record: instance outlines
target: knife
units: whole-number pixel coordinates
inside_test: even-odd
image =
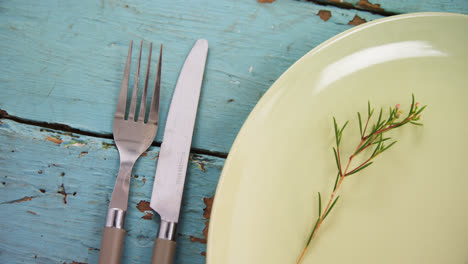
[[[195,43],[184,64],[178,79],[167,118],[165,130],[159,156],[155,177],[150,205],[153,210],[160,215],[161,220],[158,233],[153,247],[152,264],[169,264],[173,263],[176,247],[177,228],[190,149],[202,82],[208,50],[208,41],[201,39]]]

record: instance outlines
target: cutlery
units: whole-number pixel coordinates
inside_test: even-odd
[[[127,118],[125,118],[129,80],[131,59],[133,41],[131,41],[129,49],[120,92],[113,122],[113,131],[114,141],[119,152],[120,160],[120,168],[112,195],[107,214],[105,225],[103,232],[98,264],[119,264],[121,256],[125,234],[124,225],[125,216],[128,204],[129,187],[132,169],[136,161],[143,152],[148,149],[155,137],[158,129],[160,85],[162,50],[161,44],[158,66],[153,94],[147,121],[145,123],[145,117],[148,83],[151,61],[152,43],[150,43],[146,76],[142,93],[140,107],[138,116],[135,115],[136,111],[136,107],[140,65],[143,41],[141,41],[138,61],[136,71],[132,96]]]
[[[152,264],[168,264],[172,263],[175,255],[177,230],[177,226],[179,217],[188,160],[200,93],[208,50],[208,41],[201,39],[195,43],[184,64],[178,79],[167,118],[163,140],[160,151],[153,188],[150,206],[160,216],[161,220],[158,233],[153,248]]]

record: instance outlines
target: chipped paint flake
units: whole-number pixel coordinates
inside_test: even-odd
[[[87,154],[89,153],[86,151],[84,151],[80,153],[78,157],[80,158],[86,155]]]
[[[38,214],[32,211],[27,210],[29,211],[26,212],[33,215],[37,215],[38,217]]]
[[[37,197],[31,196],[25,196],[25,197],[18,199],[7,202],[8,204],[17,203],[28,201],[32,200],[33,199]]]
[[[363,9],[373,11],[377,11],[379,12],[386,11],[382,8],[381,8],[380,4],[373,4],[371,3],[367,0],[359,0],[356,4],[356,6]]]
[[[331,12],[328,10],[320,10],[318,13],[318,15],[322,20],[326,22],[327,21],[329,20],[331,16]]]
[[[63,140],[62,140],[58,138],[47,136],[45,140],[52,142],[58,145],[62,144]]]
[[[140,218],[147,220],[152,220],[153,214],[148,212],[143,216]]]
[[[149,211],[153,211],[152,210],[150,206],[150,202],[142,200],[137,204],[136,208],[141,212]]]
[[[355,17],[350,21],[349,21],[348,25],[352,25],[356,26],[367,22],[366,20],[362,18],[357,15],[355,15]]]
[[[110,147],[114,147],[114,144],[110,144],[105,142],[102,142],[102,148],[105,149],[109,149]]]
[[[72,139],[72,140],[68,142],[65,144],[65,148],[67,148],[71,146],[76,147],[81,147],[86,146],[87,143],[80,141],[79,141]]]
[[[271,3],[275,2],[275,0],[257,0],[258,3]]]
[[[203,234],[204,238],[200,238],[191,236],[190,239],[191,242],[198,242],[204,244],[208,243],[207,242],[207,239],[209,227],[209,219],[211,215],[212,207],[214,199],[214,196],[210,198],[204,198],[203,200],[206,206],[204,210],[203,217],[208,220],[205,223],[205,227],[203,230]],[[201,254],[203,255],[203,251]]]
[[[67,195],[68,195],[66,191],[63,183],[62,183],[57,192],[58,194],[62,194],[63,196],[63,203],[66,204],[67,204]]]
[[[207,242],[206,238],[200,238],[192,236],[190,236],[190,241],[193,242],[198,242],[204,244],[208,243]]]

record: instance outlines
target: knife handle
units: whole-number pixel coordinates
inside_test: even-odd
[[[153,249],[152,261],[151,264],[172,264],[174,260],[176,250],[177,228],[177,223],[161,220],[159,228],[157,237],[156,237]]]
[[[121,255],[125,236],[126,230],[112,227],[105,227],[103,233],[101,244],[99,257],[98,264],[120,264]]]
[[[168,240],[164,239],[156,238],[154,243],[152,259],[151,264],[173,264],[174,259],[176,250],[176,241]]]

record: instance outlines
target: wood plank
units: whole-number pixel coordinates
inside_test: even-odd
[[[0,127],[0,206],[1,210],[0,219],[0,263],[97,263],[102,229],[108,204],[118,169],[118,153],[111,141],[98,138],[46,131],[37,127],[20,124],[7,120],[2,120]],[[194,238],[204,238],[202,232],[205,227],[204,209],[205,205],[203,198],[213,196],[224,159],[202,155],[196,156],[192,155],[189,166],[181,216],[176,263],[204,263],[206,259],[200,254],[205,251],[205,244],[190,241]],[[126,224],[127,233],[124,254],[122,263],[149,263],[159,220],[154,216],[152,221],[141,218],[152,211],[142,212],[136,206],[142,201],[149,201],[151,193],[159,147],[151,147],[145,156],[140,158],[135,167],[131,184],[130,200]]]
[[[86,0],[68,3],[58,0],[38,1],[3,1],[0,5],[0,62],[6,66],[0,73],[0,108],[12,115],[32,120],[64,124],[86,131],[111,134],[112,121],[127,51],[130,39],[152,41],[157,45],[164,43],[161,106],[161,123],[164,128],[168,106],[178,74],[188,52],[196,39],[204,37],[209,40],[210,49],[193,144],[195,148],[227,153],[239,129],[255,104],[272,83],[294,62],[314,47],[331,37],[351,27],[348,23],[357,15],[368,21],[383,17],[371,13],[295,1],[277,1],[271,4],[261,4],[255,1],[211,1],[207,0],[187,1],[142,1]],[[331,11],[331,18],[326,22],[317,15],[322,8]],[[161,142],[163,129],[159,130],[157,141]]]
[[[403,0],[352,0],[318,0],[315,2],[334,5],[348,8],[352,7],[363,10],[380,13],[394,13],[398,14],[418,12],[448,12],[466,14],[468,13],[468,1],[462,0],[415,0],[411,1]]]

